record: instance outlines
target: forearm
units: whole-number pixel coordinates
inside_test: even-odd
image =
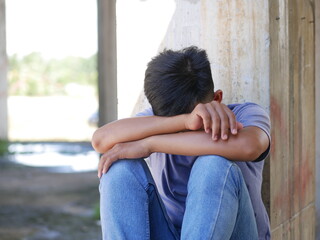
[[[212,141],[210,134],[207,134],[203,131],[196,131],[172,134],[153,136],[147,139],[151,152],[162,152],[171,154],[191,156],[210,155],[219,155],[234,161],[252,161],[257,159],[267,147],[259,135],[252,134],[252,131],[243,128],[237,135],[231,137],[226,141],[222,140]]]
[[[177,115],[179,116],[167,117],[161,117],[155,116],[141,117],[129,118],[116,121],[105,125],[97,130],[94,134],[92,140],[92,144],[96,151],[103,153],[107,151],[111,148],[117,143],[133,141],[143,139],[155,135],[174,133],[186,130],[185,123],[185,115]]]

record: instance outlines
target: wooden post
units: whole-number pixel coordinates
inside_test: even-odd
[[[313,1],[293,0],[271,0],[269,5],[270,33],[271,42],[270,51],[270,96],[272,131],[272,145],[270,169],[271,205],[270,213],[272,234],[273,239],[315,239],[315,149],[315,91],[314,24],[314,8]]]
[[[8,134],[7,105],[7,64],[6,43],[6,23],[5,18],[6,20],[5,13],[5,0],[0,0],[0,140],[5,140],[8,138]]]
[[[316,189],[316,226],[317,226],[316,230],[316,235],[317,239],[320,239],[320,188],[319,190],[320,184],[320,68],[319,70],[320,62],[320,3],[319,1],[315,1],[315,17],[316,15],[315,24],[315,52],[316,56],[315,57],[315,62],[316,60],[315,66],[319,66],[315,68],[316,80],[316,165],[317,163],[316,170],[316,177],[317,175],[316,184],[317,188]]]
[[[117,60],[116,53],[117,55],[116,44],[116,0],[97,0],[98,12],[98,79],[99,95],[99,127],[109,122],[113,121],[117,119]]]

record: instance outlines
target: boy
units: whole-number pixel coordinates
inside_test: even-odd
[[[107,124],[96,131],[93,137],[92,144],[98,152],[103,153],[98,168],[98,176],[100,177],[101,217],[103,239],[161,239],[165,240],[176,239],[247,239],[270,239],[269,220],[261,198],[261,191],[263,160],[268,155],[270,143],[270,127],[269,118],[265,111],[258,105],[251,103],[225,105],[221,103],[223,96],[222,90],[214,91],[210,65],[205,51],[193,46],[179,51],[165,50],[149,62],[145,76],[144,90],[152,109],[148,109],[134,118],[123,119]],[[151,174],[143,158],[149,157]]]

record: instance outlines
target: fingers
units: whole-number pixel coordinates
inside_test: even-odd
[[[219,137],[223,140],[227,140],[229,136],[229,130],[232,135],[236,135],[239,130],[243,128],[242,124],[236,121],[236,118],[233,112],[225,105],[218,102],[214,101],[203,105],[206,109],[201,109],[201,115],[205,129],[206,133],[209,133],[210,129],[212,130],[212,139],[218,141]]]
[[[211,115],[207,110],[205,105],[203,104],[199,104],[198,107],[199,116],[202,118],[203,124],[204,129],[206,133],[209,133],[211,128]]]
[[[226,110],[223,106],[222,104],[216,104],[216,110],[219,115],[220,121],[220,125],[221,139],[223,140],[227,140],[228,138],[230,124],[229,123],[229,118],[227,114],[226,115]]]
[[[228,117],[229,123],[229,127],[232,134],[235,135],[237,134],[238,127],[235,115],[227,106],[223,104],[224,105],[222,105],[224,109],[226,114]]]
[[[101,156],[98,167],[98,177],[101,178],[103,174],[105,174],[109,169],[114,162],[119,159],[119,150],[114,150],[119,148],[115,146],[114,148],[110,150],[106,153]]]
[[[210,127],[212,131],[212,138],[213,140],[217,140],[219,139],[220,125],[220,118],[218,113],[214,107],[210,104],[206,105],[206,107],[207,112],[210,114],[210,123],[211,123]]]
[[[113,162],[109,155],[109,153],[106,153],[102,155],[99,162],[98,171],[98,177],[101,178],[103,174],[107,172],[112,164]]]
[[[104,163],[103,158],[105,154],[103,154],[100,158],[98,166],[98,177],[101,178],[102,174],[103,165]]]

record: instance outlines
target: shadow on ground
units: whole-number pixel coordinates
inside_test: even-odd
[[[47,171],[49,169],[38,167],[29,167],[17,164],[4,157],[0,158],[0,240],[41,240],[47,239],[60,240],[92,240],[101,239],[100,227],[96,219],[94,219],[95,205],[97,205],[99,199],[98,186],[99,181],[95,172],[58,173]]]

